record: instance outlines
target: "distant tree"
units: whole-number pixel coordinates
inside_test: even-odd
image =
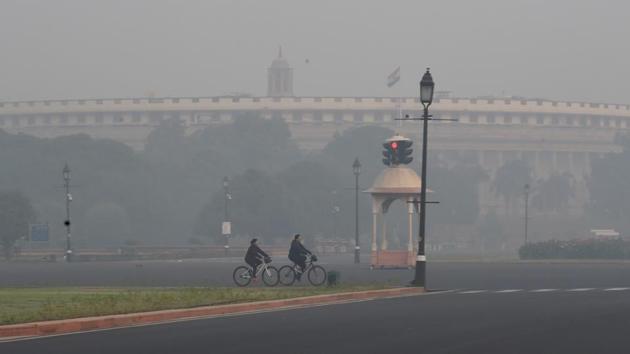
[[[479,239],[481,246],[482,250],[495,249],[501,247],[505,241],[505,237],[503,227],[499,221],[496,213],[492,212],[483,217],[480,222],[478,227]]]
[[[497,195],[503,198],[508,209],[508,212],[512,212],[516,202],[522,197],[524,188],[525,185],[530,183],[531,179],[531,170],[529,164],[524,160],[510,160],[497,170],[492,188]]]
[[[35,212],[28,198],[19,192],[0,192],[0,240],[5,258],[8,259],[12,256],[15,242],[20,238],[28,235],[28,225],[35,220]]]
[[[237,174],[249,169],[253,169],[268,172],[278,171],[301,159],[302,154],[297,145],[291,138],[291,133],[287,123],[279,117],[268,119],[263,118],[252,112],[248,112],[235,116],[233,123],[220,126],[211,126],[196,134],[191,137],[193,163],[198,167],[208,170],[222,171],[226,175]]]
[[[621,137],[618,142],[622,147],[622,153],[610,153],[601,158],[596,158],[591,161],[591,175],[587,182],[590,198],[588,205],[588,211],[597,227],[614,227],[620,230],[629,230],[630,228],[630,220],[627,213],[630,209],[630,137]],[[627,235],[627,231],[623,232]]]
[[[128,239],[130,235],[128,216],[123,207],[115,203],[107,202],[109,203],[98,203],[86,210],[84,223],[90,226],[88,236],[94,244],[103,245],[122,245],[124,241]]]
[[[253,236],[271,239],[280,235],[284,236],[289,228],[290,215],[282,203],[284,199],[282,185],[274,178],[261,171],[250,169],[241,174],[234,177],[230,182],[230,219],[233,223],[232,234]],[[198,215],[195,226],[196,234],[209,236],[218,242],[222,241],[221,230],[221,223],[224,217],[224,193],[222,189],[216,192]]]
[[[357,156],[362,164],[362,170],[361,179],[365,181],[373,180],[380,171],[385,167],[381,162],[382,156],[382,144],[388,138],[392,137],[395,133],[392,129],[375,126],[364,126],[356,128],[349,129],[340,134],[336,133],[332,141],[328,143],[317,158],[321,162],[331,170],[340,171],[346,171],[351,177],[352,173],[352,163]],[[415,145],[415,149],[419,148]]]
[[[183,164],[185,159],[189,158],[188,149],[188,141],[185,132],[185,128],[180,119],[173,118],[161,122],[159,126],[152,130],[147,139],[145,146],[144,153],[149,160],[179,165]]]
[[[353,193],[344,193],[338,189],[342,184],[341,177],[321,163],[312,161],[303,161],[292,165],[278,174],[278,179],[282,184],[284,188],[283,204],[287,211],[288,233],[299,232],[306,235],[323,234],[327,236],[349,234],[349,230],[353,225],[353,217],[347,217],[342,219],[341,215],[337,218],[338,224],[334,224],[333,213],[341,213],[332,208],[336,206],[341,206],[341,211],[354,210],[354,205],[350,203]]]
[[[428,183],[427,187],[434,192],[427,198],[441,202],[439,204],[430,208],[431,218],[432,222],[438,224],[469,224],[473,223],[477,220],[479,213],[479,184],[488,178],[484,170],[477,164],[469,164],[459,163],[449,167],[444,161],[434,158],[429,161],[430,167],[428,170]]]
[[[574,194],[574,189],[571,175],[567,174],[555,174],[539,182],[532,200],[532,205],[542,211],[549,212],[556,212],[568,206],[570,200]]]

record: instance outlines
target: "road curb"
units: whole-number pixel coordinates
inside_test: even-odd
[[[278,309],[309,305],[330,304],[343,301],[375,299],[411,295],[417,295],[425,292],[423,288],[396,288],[392,289],[373,290],[320,295],[286,299],[223,305],[170,310],[163,310],[137,313],[88,317],[63,320],[59,320],[0,326],[0,338],[51,335],[85,331],[155,323],[199,317],[245,313],[263,310]]]

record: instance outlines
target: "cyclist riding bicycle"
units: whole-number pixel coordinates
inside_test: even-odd
[[[315,261],[316,259],[308,249],[307,250],[301,242],[302,239],[300,234],[296,234],[291,244],[288,258],[297,265],[299,266],[299,271],[296,275],[298,280],[299,280],[306,267],[306,261],[307,255],[311,255]]]
[[[262,262],[263,258],[268,264],[271,260],[270,256],[266,253],[259,247],[257,243],[258,239],[254,238],[250,241],[250,245],[245,256],[245,262],[252,267],[252,277],[256,277],[256,272],[258,267]]]

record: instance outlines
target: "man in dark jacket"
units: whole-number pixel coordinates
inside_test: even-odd
[[[262,263],[262,259],[270,259],[269,255],[262,250],[257,244],[257,238],[253,238],[250,242],[250,246],[247,251],[245,258],[246,263],[252,267],[252,277],[256,277],[256,271],[258,266]]]
[[[306,255],[313,255],[308,249],[307,250],[301,242],[302,239],[300,234],[296,234],[291,244],[289,252],[289,259],[300,267],[301,272],[303,272],[306,266],[305,262],[306,260]],[[298,280],[301,276],[301,273],[298,273]]]

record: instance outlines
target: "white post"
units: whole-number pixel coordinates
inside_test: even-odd
[[[381,250],[387,250],[388,246],[387,237],[387,228],[385,216],[386,215],[382,214],[382,235]]]
[[[372,224],[372,237],[371,248],[372,252],[376,252],[377,250],[377,239],[376,239],[378,223],[378,213],[377,211],[373,211]]]
[[[408,250],[409,252],[413,252],[413,224],[414,204],[410,202],[414,200],[409,198],[408,203]]]

